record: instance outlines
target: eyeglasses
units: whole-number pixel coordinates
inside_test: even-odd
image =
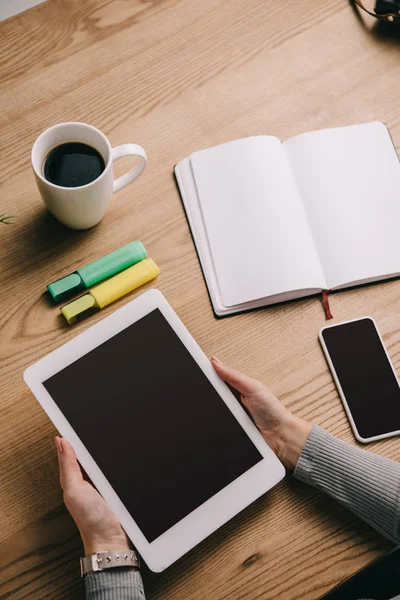
[[[376,0],[376,4],[373,12],[367,8],[362,0],[354,0],[355,3],[362,9],[370,15],[380,20],[386,21],[391,23],[396,22],[400,23],[400,0]]]

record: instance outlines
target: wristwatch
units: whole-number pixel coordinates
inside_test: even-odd
[[[133,567],[140,568],[140,561],[137,553],[133,550],[123,549],[125,550],[120,550],[104,551],[80,558],[81,577],[90,574],[112,568],[121,567]]]

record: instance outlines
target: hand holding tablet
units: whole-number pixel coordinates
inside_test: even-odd
[[[67,440],[56,437],[55,440],[59,465],[60,477],[60,482],[63,492],[64,502],[69,512],[73,518],[79,530],[84,547],[85,555],[89,555],[104,551],[104,549],[110,551],[130,548],[130,542],[113,512],[109,506],[91,484],[84,479],[81,469],[77,461],[75,453],[71,445]]]
[[[284,468],[162,295],[151,290],[78,336],[25,371],[25,380],[64,438],[71,443],[80,462],[151,569],[159,572],[167,567],[283,478]]]
[[[241,394],[241,400],[252,417],[254,422],[265,440],[286,468],[294,470],[303,447],[311,430],[311,424],[297,417],[291,413],[265,384],[229,366],[225,365],[215,357],[211,357],[211,363],[218,374],[224,381]]]

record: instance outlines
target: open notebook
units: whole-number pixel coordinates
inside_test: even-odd
[[[400,275],[400,164],[387,127],[380,121],[352,126],[317,131],[300,135],[285,142],[271,136],[255,136],[234,141],[194,153],[175,167],[176,178],[208,287],[215,313],[220,316],[318,293],[324,290],[336,290]]]

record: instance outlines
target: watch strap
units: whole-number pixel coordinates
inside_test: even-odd
[[[81,577],[84,577],[85,575],[101,571],[107,569],[119,567],[133,567],[140,568],[140,563],[139,558],[135,551],[130,549],[128,550],[120,550],[104,551],[80,558]]]

